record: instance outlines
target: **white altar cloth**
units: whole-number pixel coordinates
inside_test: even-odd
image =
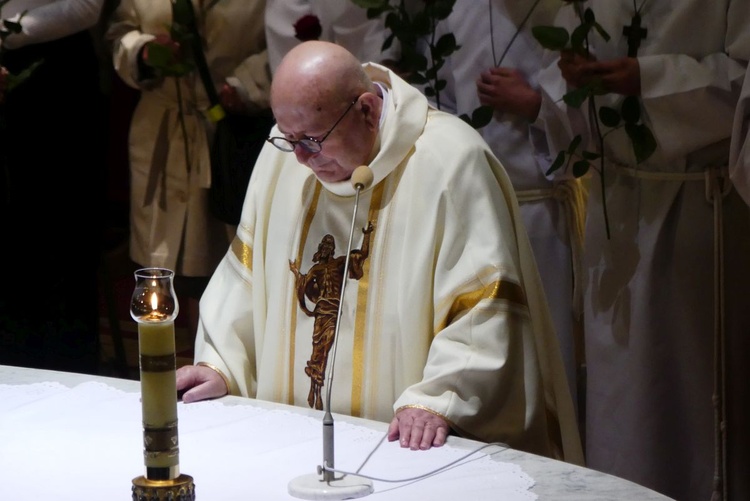
[[[19,501],[49,499],[63,501],[131,499],[132,479],[144,474],[140,394],[124,392],[101,382],[86,382],[70,388],[54,381],[21,385],[0,384],[0,500]],[[298,476],[313,473],[322,461],[322,419],[282,409],[272,409],[251,405],[225,405],[217,400],[188,404],[178,403],[180,472],[193,477],[197,501],[232,501],[297,499],[288,494],[287,484]],[[452,447],[450,438],[445,446],[427,451],[412,451],[383,439],[384,432],[340,420],[335,420],[335,467],[339,469],[364,475],[386,480],[406,479],[425,474],[458,460],[457,464],[425,479],[402,482],[373,481],[374,493],[366,497],[379,500],[481,500],[526,501],[538,499],[530,490],[535,481],[517,465],[495,460],[487,452],[502,450],[496,447],[467,455],[472,451]]]

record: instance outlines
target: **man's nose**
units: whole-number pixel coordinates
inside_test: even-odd
[[[307,149],[298,143],[295,145],[294,152],[298,160],[303,163],[308,159],[316,154],[311,152]]]

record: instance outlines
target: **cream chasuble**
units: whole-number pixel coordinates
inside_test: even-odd
[[[559,349],[513,191],[504,170],[477,133],[456,117],[429,107],[424,95],[381,66],[371,63],[365,66],[372,78],[390,90],[380,134],[380,148],[370,164],[375,182],[360,197],[335,360],[331,411],[389,422],[399,406],[421,406],[445,417],[458,434],[486,441],[501,441],[520,449],[582,463],[580,443]],[[196,360],[212,364],[228,375],[232,393],[313,408],[325,402],[332,351],[325,352],[333,332],[340,285],[355,197],[350,182],[322,183],[293,156],[267,145],[255,166],[236,239],[214,275],[201,302],[201,324],[196,343]]]

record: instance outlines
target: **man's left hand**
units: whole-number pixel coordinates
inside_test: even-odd
[[[387,437],[390,442],[399,440],[402,448],[409,448],[413,450],[427,450],[433,447],[439,447],[445,444],[449,431],[449,427],[446,421],[442,418],[425,410],[417,408],[406,408],[399,411],[390,423]]]

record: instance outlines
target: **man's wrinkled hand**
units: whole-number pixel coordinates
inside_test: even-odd
[[[228,389],[224,380],[216,371],[208,367],[199,365],[189,365],[178,368],[176,374],[176,385],[178,394],[182,393],[182,402],[189,403],[223,396],[228,393]]]
[[[406,408],[400,410],[393,419],[390,424],[387,437],[390,442],[399,440],[401,447],[413,450],[427,450],[433,447],[439,447],[445,444],[449,431],[449,427],[446,421],[442,418],[425,410],[417,408]]]

